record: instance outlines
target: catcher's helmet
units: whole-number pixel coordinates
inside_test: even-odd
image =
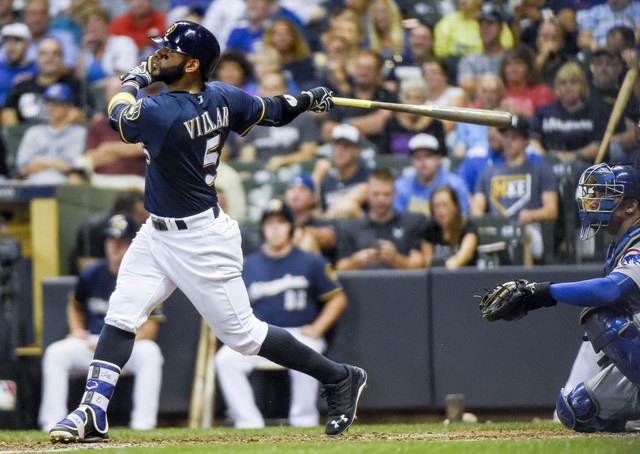
[[[187,21],[177,21],[170,26],[163,36],[150,36],[149,38],[161,46],[173,51],[178,52],[199,60],[202,68],[205,81],[210,79],[220,56],[220,47],[216,38],[209,30],[202,26],[193,22]]]
[[[613,212],[624,198],[640,200],[640,170],[628,165],[618,165],[610,166],[605,163],[590,166],[581,176],[578,185],[577,201],[581,223],[581,239],[588,239],[595,235],[600,228],[608,226]]]
[[[264,210],[260,222],[261,229],[267,217],[274,215],[278,215],[284,217],[291,225],[291,229],[290,233],[292,237],[294,232],[295,221],[293,212],[288,205],[279,199],[271,199]]]

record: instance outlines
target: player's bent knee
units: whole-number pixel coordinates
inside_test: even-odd
[[[258,354],[266,336],[268,328],[267,324],[254,317],[253,323],[241,333],[221,333],[219,336],[220,340],[228,347],[235,351],[247,356],[255,355]]]
[[[564,395],[564,387],[560,392],[556,401],[556,408],[559,419],[564,426],[575,431],[591,433],[600,431],[601,429],[596,417],[598,409],[596,404],[583,383],[581,383],[567,395]]]

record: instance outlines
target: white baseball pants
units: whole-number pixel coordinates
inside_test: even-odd
[[[263,359],[255,356],[244,356],[223,345],[215,356],[216,372],[228,410],[236,428],[247,429],[264,427],[264,420],[256,404],[254,395],[248,377],[255,365]],[[298,427],[310,427],[319,425],[319,414],[316,403],[320,383],[316,379],[297,371],[289,370],[291,385],[291,394],[289,414],[289,424]],[[302,335],[299,328],[285,328],[299,341],[318,352],[323,353],[327,344],[323,338],[315,339]]]
[[[94,345],[98,338],[96,334],[90,341],[77,338],[66,338],[52,344],[44,351],[42,367],[42,396],[39,417],[39,423],[43,431],[48,431],[70,412],[67,406],[69,380],[70,376],[86,376],[88,368],[93,358],[94,351],[90,346],[91,341]],[[123,374],[131,374],[135,377],[132,400],[132,409],[129,427],[136,430],[148,430],[156,427],[164,357],[155,341],[148,340],[135,341],[131,357],[123,369]]]

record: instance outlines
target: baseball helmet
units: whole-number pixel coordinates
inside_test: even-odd
[[[295,220],[293,212],[288,205],[279,199],[271,199],[264,210],[261,217],[260,224],[261,229],[266,219],[270,216],[274,215],[278,215],[284,217],[291,225],[291,236],[293,235],[294,231]]]
[[[199,60],[206,80],[210,79],[218,62],[220,54],[220,47],[217,39],[209,30],[202,26],[193,22],[187,21],[177,21],[170,26],[163,36],[150,36],[149,38],[161,46],[170,50],[184,54]]]
[[[581,225],[581,239],[588,239],[595,235],[600,228],[608,226],[613,212],[619,205],[623,199],[633,199],[640,200],[640,170],[628,165],[618,165],[610,166],[605,163],[590,166],[581,176],[578,185],[577,200]]]

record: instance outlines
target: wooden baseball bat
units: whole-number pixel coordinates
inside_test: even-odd
[[[203,409],[201,423],[201,427],[205,428],[212,427],[214,421],[215,411],[215,356],[217,349],[217,341],[216,336],[212,329],[207,326],[208,330],[208,341],[206,362],[204,378]]]
[[[382,102],[349,98],[333,97],[333,101],[337,105],[365,108],[373,108],[382,109],[421,115],[442,120],[446,120],[505,128],[512,126],[515,116],[509,112],[470,108],[452,107],[443,107],[428,105],[418,105]]]
[[[192,389],[189,413],[189,421],[188,423],[190,428],[197,428],[201,427],[204,404],[204,388],[209,334],[209,327],[203,318],[201,323],[197,354]]]
[[[603,160],[616,126],[621,118],[634,87],[634,85],[638,75],[638,65],[629,69],[626,74],[612,110],[609,120],[594,163],[599,164]]]

